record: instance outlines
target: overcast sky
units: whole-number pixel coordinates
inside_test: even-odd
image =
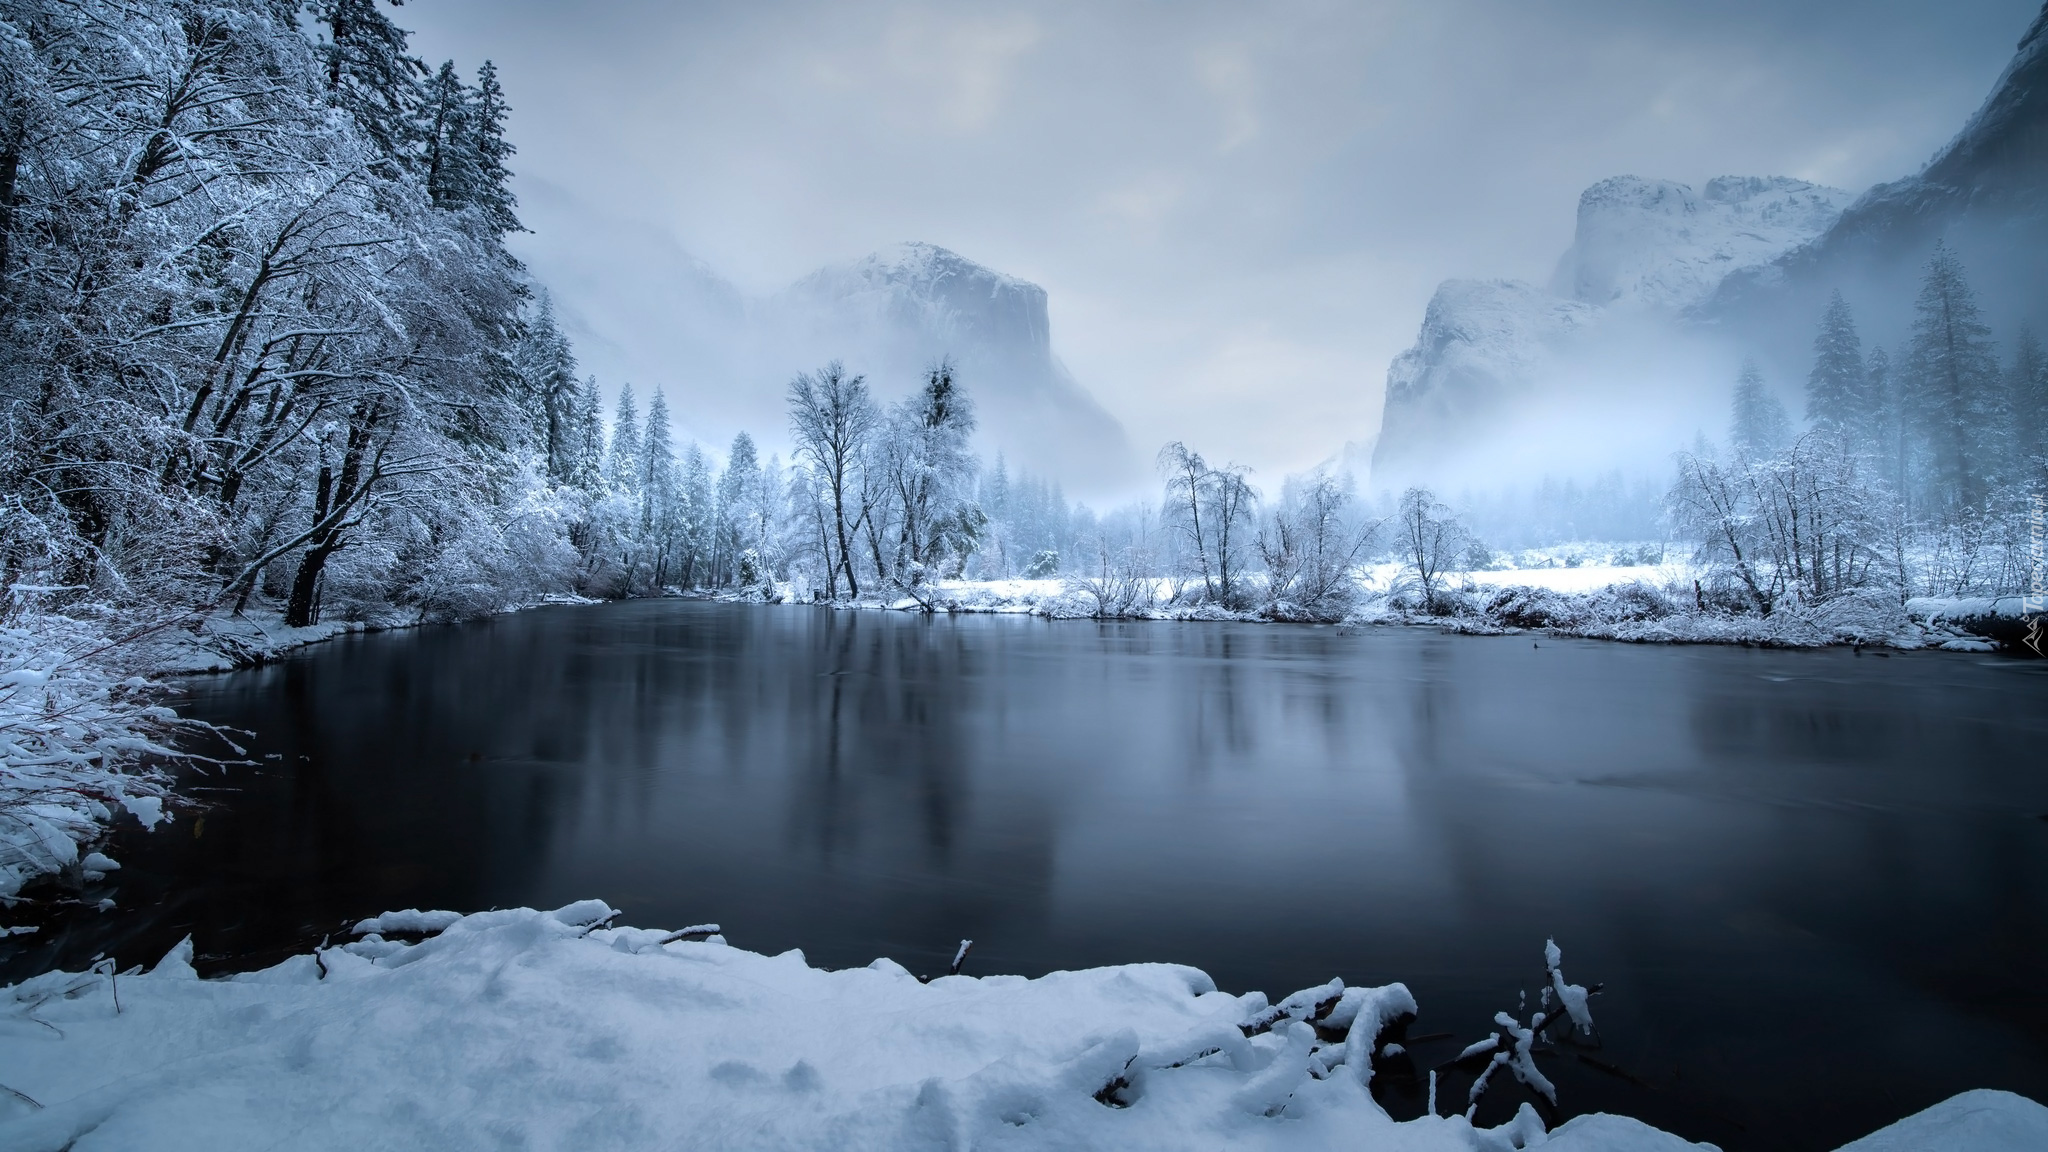
[[[633,294],[649,266],[616,238],[653,228],[749,291],[772,291],[814,268],[902,240],[923,239],[1047,288],[1055,350],[1147,450],[1171,437],[1277,477],[1375,431],[1387,361],[1411,342],[1434,284],[1456,275],[1545,279],[1571,237],[1576,195],[1592,181],[1622,172],[1698,183],[1718,174],[1784,174],[1856,189],[1912,172],[1963,123],[2009,58],[2040,0],[1362,0],[1352,3],[671,3],[658,0],[413,0],[395,14],[425,58],[497,61],[514,108],[518,185],[534,235],[518,245],[543,281],[556,272],[569,309],[588,311]],[[609,380],[606,348],[581,348],[586,366]],[[693,381],[664,382],[686,419]],[[691,427],[716,442],[732,429]]]

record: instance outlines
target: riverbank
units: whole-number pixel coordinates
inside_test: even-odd
[[[1313,990],[1270,1007],[1264,994],[1227,995],[1196,969],[1151,963],[1024,977],[942,976],[925,984],[889,959],[841,972],[812,968],[797,951],[769,957],[728,946],[716,935],[609,926],[617,914],[597,900],[557,909],[387,915],[358,925],[359,939],[225,979],[197,980],[188,942],[147,972],[49,973],[0,994],[0,1147],[43,1150],[436,1147],[828,1149],[1369,1149],[1381,1152],[1497,1152],[1539,1146],[1559,1152],[1677,1152],[1707,1148],[1621,1116],[1581,1115],[1547,1133],[1530,1107],[1499,1128],[1475,1128],[1460,1114],[1395,1122],[1370,1096],[1371,1080],[1406,1062],[1389,1029],[1409,1001],[1405,988]],[[1958,1152],[2014,1152],[2048,1146],[2048,1108],[2009,1093],[1973,1091],[1851,1144],[1842,1152],[1885,1152],[1938,1146]],[[1462,1112],[1462,1093],[1437,1111]]]
[[[1419,626],[1477,635],[1529,633],[1643,643],[1705,643],[1797,648],[1851,645],[1903,651],[1930,649],[2034,655],[2040,639],[2018,597],[1959,599],[1848,596],[1813,605],[1793,605],[1767,616],[1722,612],[1684,595],[1681,578],[1664,565],[1595,565],[1483,571],[1452,576],[1425,600],[1401,586],[1391,565],[1366,572],[1359,600],[1342,613],[1306,611],[1283,602],[1243,610],[1189,601],[1183,582],[1150,578],[1109,583],[1058,578],[933,582],[896,596],[840,603],[843,608],[916,612],[1027,614],[1053,619],[1137,619],[1175,621],[1312,622],[1360,626]],[[52,616],[7,631],[8,652],[0,653],[0,733],[17,741],[0,758],[0,899],[10,899],[37,877],[119,865],[90,851],[111,818],[126,810],[150,827],[170,817],[163,765],[194,754],[234,759],[233,737],[212,741],[203,753],[168,741],[177,721],[154,678],[249,668],[339,636],[414,627],[423,622],[412,616],[332,621],[291,629],[275,611],[206,614],[148,630],[132,641],[110,641],[105,626]],[[797,588],[786,586],[711,595],[718,600],[800,603]],[[597,603],[581,597],[551,596],[504,611],[561,603]]]
[[[1789,648],[1840,646],[2042,655],[2031,646],[2042,642],[2020,597],[1920,598],[1851,594],[1816,603],[1789,603],[1767,616],[1718,608],[1667,566],[1604,566],[1450,573],[1426,596],[1397,582],[1395,571],[1369,570],[1353,602],[1341,609],[1307,609],[1283,600],[1240,609],[1190,597],[1188,583],[1164,578],[1128,578],[1112,582],[1055,578],[937,581],[891,595],[839,602],[836,606],[855,609],[960,614],[1025,614],[1049,618],[1421,626],[1481,636],[1526,633],[1637,643],[1729,644]],[[717,599],[742,602],[805,603],[796,589],[786,586],[713,595]]]
[[[161,678],[250,668],[340,636],[421,626],[416,615],[330,621],[306,627],[287,627],[278,611],[257,609],[237,615],[224,612],[176,614],[144,623],[109,613],[80,617],[19,609],[0,631],[0,904],[11,904],[28,883],[65,873],[81,883],[120,868],[119,862],[93,849],[115,819],[130,814],[148,829],[173,819],[169,767],[189,762],[236,763],[239,735],[181,722]],[[597,603],[581,597],[551,596],[503,611],[556,603]]]

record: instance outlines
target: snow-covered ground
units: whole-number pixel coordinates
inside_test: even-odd
[[[1272,1030],[1247,1038],[1239,1024],[1274,1017],[1263,994],[1225,995],[1195,968],[1143,964],[1025,978],[946,976],[924,983],[887,959],[852,971],[815,970],[796,951],[773,957],[653,930],[604,927],[612,910],[592,900],[558,910],[386,916],[359,926],[364,938],[225,980],[197,980],[185,943],[147,974],[51,973],[0,992],[0,1147],[20,1151],[416,1148],[642,1149],[1344,1149],[1380,1152],[1497,1152],[1539,1146],[1559,1152],[1678,1152],[1702,1147],[1615,1115],[1581,1116],[1546,1134],[1528,1108],[1503,1128],[1476,1130],[1461,1116],[1393,1122],[1369,1096],[1370,1062],[1350,1055],[1375,1042],[1381,1020],[1412,1004],[1404,988],[1350,989],[1319,1022],[1345,1039],[1324,1042],[1299,1018],[1334,989],[1288,998]],[[2007,1093],[1969,1093],[1849,1146],[1857,1152],[1943,1147],[1958,1152],[2017,1152],[2048,1147],[2048,1108]],[[375,934],[444,928],[414,945]]]
[[[28,880],[59,871],[103,872],[119,866],[87,850],[117,811],[126,809],[150,827],[166,817],[167,776],[154,766],[176,755],[162,743],[178,727],[174,714],[154,700],[153,686],[137,675],[103,622],[16,610],[0,621],[0,902],[11,900]]]
[[[1719,643],[1795,647],[1859,644],[1910,650],[1931,648],[1977,653],[2021,647],[2027,634],[2021,598],[1915,598],[1902,603],[1887,594],[1849,595],[1814,604],[1788,603],[1768,617],[1699,607],[1690,568],[1681,562],[1637,560],[1629,550],[1567,548],[1520,553],[1504,567],[1445,572],[1438,577],[1437,610],[1421,611],[1414,581],[1403,564],[1389,560],[1361,567],[1359,601],[1342,622],[1357,624],[1416,624],[1484,634],[1521,629],[1628,642]],[[911,596],[894,591],[840,607],[959,613],[1016,613],[1058,618],[1113,616],[1125,619],[1287,621],[1302,619],[1301,614],[1262,606],[1234,609],[1177,598],[1176,592],[1199,590],[1193,582],[1156,577],[1131,580],[1142,594],[1123,608],[1105,612],[1090,580],[1075,578],[948,580],[924,584]],[[806,603],[794,588],[782,585],[770,598],[783,603]],[[761,600],[754,591],[725,598]]]
[[[1457,582],[1487,587],[1531,587],[1571,593],[1586,593],[1613,586],[1640,582],[1657,588],[1690,581],[1690,571],[1682,565],[1630,565],[1598,564],[1581,566],[1525,569],[1477,570],[1453,576]]]

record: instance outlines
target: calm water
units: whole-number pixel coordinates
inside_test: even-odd
[[[973,974],[1164,959],[1203,966],[1227,989],[1283,993],[1339,975],[1356,984],[1405,979],[1421,1000],[1422,1063],[1446,1059],[1540,982],[1543,939],[1556,936],[1571,980],[1607,984],[1594,1003],[1608,1071],[1563,1052],[1548,1063],[1568,1111],[1617,1110],[1728,1148],[1824,1149],[1969,1086],[2048,1094],[2048,665],[1944,654],[1892,656],[1445,636],[1419,630],[951,619],[666,601],[536,610],[479,624],[338,641],[266,669],[193,681],[188,712],[252,731],[260,765],[199,781],[213,807],[156,833],[117,836],[117,912],[60,911],[43,935],[7,954],[3,977],[104,952],[151,961],[188,930],[216,970],[263,964],[387,907],[551,906],[598,895],[649,927],[717,920],[735,945],[844,967],[889,954],[919,971],[940,971],[960,937],[974,937]],[[1388,1093],[1396,1115],[1419,1112],[1420,1094]],[[1519,1089],[1488,1097],[1505,1113]]]

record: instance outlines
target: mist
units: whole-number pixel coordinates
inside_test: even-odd
[[[778,440],[782,364],[734,371],[713,342],[692,337],[693,259],[750,298],[769,297],[816,269],[908,240],[928,241],[1047,290],[1055,355],[1129,434],[1134,484],[1153,448],[1171,438],[1201,443],[1272,481],[1376,436],[1388,363],[1412,342],[1435,284],[1460,275],[1544,281],[1571,240],[1574,200],[1593,181],[1626,172],[1698,183],[1720,173],[1791,175],[1856,191],[1913,172],[1977,105],[2036,6],[2027,0],[1969,5],[1736,5],[1707,18],[1683,4],[1489,3],[1086,9],[1059,5],[802,7],[618,4],[596,8],[436,0],[400,12],[422,56],[498,60],[520,119],[516,185],[531,233],[511,242],[570,316],[582,363],[604,383],[668,388],[686,434],[719,445],[741,427]]]

